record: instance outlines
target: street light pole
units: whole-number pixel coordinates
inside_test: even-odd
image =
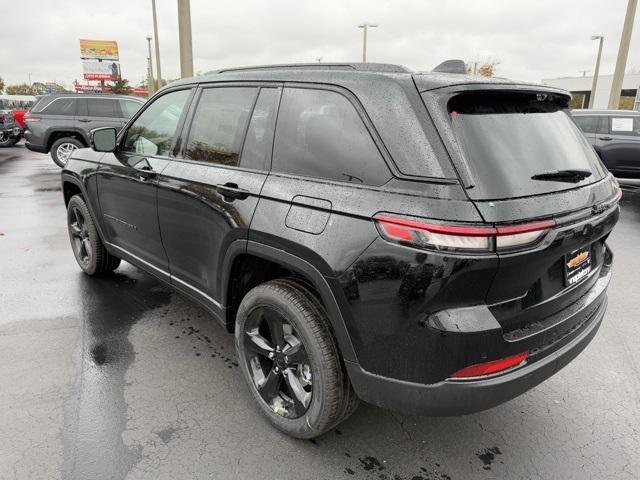
[[[363,60],[362,58],[363,63],[366,63],[367,49],[367,40],[368,28],[370,27],[374,28],[379,26],[377,24],[373,24],[366,22],[362,23],[364,24],[358,25],[358,28],[362,28],[363,30]]]
[[[178,6],[179,46],[180,44],[180,56],[181,78],[193,76],[193,65],[192,42],[191,26],[190,5],[190,0],[177,0]]]
[[[148,76],[147,74],[148,82],[147,80],[148,86],[148,96],[150,97],[154,92],[154,82],[153,77],[152,62],[151,43],[152,37],[147,34],[146,39],[148,43]]]
[[[625,17],[623,29],[613,78],[609,100],[608,109],[618,109],[621,93],[623,80],[625,71],[633,25],[638,0],[629,0]]]
[[[603,35],[593,35],[590,40],[599,40],[599,44],[594,73],[592,84],[591,93],[588,104],[588,108],[593,108],[594,101],[595,97],[600,65],[602,49],[603,45]]]
[[[158,90],[163,86],[162,82],[161,65],[160,61],[159,44],[159,40],[157,23],[156,10],[155,0],[152,0],[153,21],[154,35],[154,43],[155,49],[156,65],[157,82],[156,84]]]

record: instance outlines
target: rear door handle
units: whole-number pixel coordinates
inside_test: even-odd
[[[87,118],[79,118],[78,121],[81,122],[86,123],[91,122],[91,120]]]
[[[228,182],[221,185],[216,185],[216,189],[221,193],[226,200],[240,199],[241,200],[248,198],[249,192],[246,190],[239,188],[237,184],[232,182]]]
[[[599,137],[599,139],[605,141],[609,141],[613,139],[612,137],[608,136],[601,136],[603,137]]]

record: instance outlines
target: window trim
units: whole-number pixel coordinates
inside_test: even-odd
[[[398,177],[396,168],[387,149],[362,105],[354,94],[346,88],[340,86],[329,84],[305,82],[285,82],[280,95],[274,132],[269,172],[275,175],[282,175],[293,178],[300,178],[326,182],[327,181],[336,183],[342,185],[354,186],[355,185],[372,188],[380,188],[392,181],[393,179]],[[343,96],[352,106],[360,119],[379,153],[390,174],[389,179],[384,183],[379,185],[357,184],[351,182],[286,172],[281,172],[273,171],[273,160],[275,148],[275,143],[280,115],[280,110],[284,93],[286,88],[297,89],[302,89],[326,91],[331,91]]]
[[[253,105],[245,130],[239,157],[238,167],[242,167],[243,156],[246,140],[256,106],[263,89],[273,89],[276,91],[275,108],[275,117],[273,121],[273,132],[271,140],[271,145],[269,151],[269,158],[265,162],[263,170],[244,167],[243,168],[250,171],[270,172],[271,168],[275,138],[275,132],[277,124],[277,121],[283,89],[282,87],[260,86]]]
[[[174,158],[176,144],[181,137],[182,132],[186,115],[190,109],[196,89],[196,85],[192,84],[182,85],[177,87],[164,90],[153,96],[150,100],[143,104],[141,108],[136,113],[119,132],[116,139],[117,148],[115,152],[126,155],[132,155],[133,153],[122,150],[122,143],[126,138],[127,133],[135,121],[152,105],[160,98],[166,95],[174,92],[187,90],[190,92],[185,102],[185,106],[182,111],[176,127],[176,131],[173,137],[171,145],[169,149],[170,155],[144,155],[153,158],[170,159]]]

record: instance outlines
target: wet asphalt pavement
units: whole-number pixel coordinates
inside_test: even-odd
[[[112,276],[95,280],[80,273],[68,243],[58,169],[48,156],[32,153],[20,146],[0,150],[0,479],[231,479],[376,479],[380,480],[459,479],[640,479],[640,190],[627,189],[623,195],[621,220],[609,240],[615,254],[614,275],[609,291],[609,307],[602,327],[592,344],[569,366],[531,392],[487,412],[456,418],[407,417],[363,404],[354,416],[335,430],[311,442],[290,439],[271,428],[254,407],[237,365],[232,339],[203,310],[124,262]]]

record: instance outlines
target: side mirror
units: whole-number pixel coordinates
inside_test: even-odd
[[[89,135],[90,145],[92,149],[98,152],[111,152],[115,151],[117,145],[116,141],[117,133],[116,129],[111,127],[105,127],[101,128],[97,128],[91,131]]]

